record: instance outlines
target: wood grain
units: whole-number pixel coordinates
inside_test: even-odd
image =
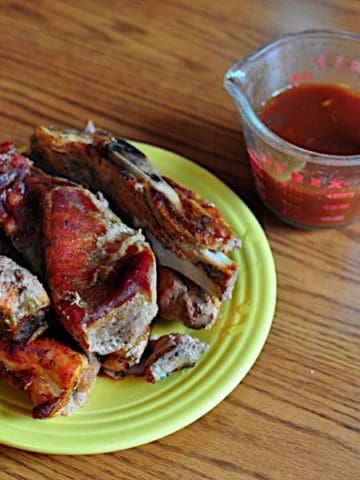
[[[360,5],[357,0],[289,0],[165,1],[83,1],[17,0],[0,2],[0,68],[0,131],[2,139],[13,139],[20,144],[26,143],[34,125],[41,123],[63,124],[78,127],[88,119],[122,136],[156,144],[184,155],[213,171],[247,201],[266,229],[274,253],[278,274],[278,306],[273,328],[263,353],[243,383],[212,412],[191,426],[169,437],[140,448],[106,455],[67,457],[34,454],[0,446],[0,476],[1,480],[135,479],[254,479],[355,480],[359,475],[360,390],[359,385],[360,357],[360,274],[360,226],[329,232],[301,232],[284,226],[261,205],[255,196],[237,113],[222,85],[223,74],[235,60],[282,33],[307,28],[336,28],[359,31]]]

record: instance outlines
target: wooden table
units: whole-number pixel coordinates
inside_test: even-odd
[[[143,447],[105,455],[64,457],[34,454],[0,446],[0,478],[5,480],[72,479],[255,479],[262,480],[289,479],[354,480],[359,477],[359,406],[360,246],[358,225],[337,231],[303,232],[285,226],[263,207],[255,195],[237,113],[232,101],[222,87],[223,74],[232,63],[260,45],[285,32],[313,27],[342,29],[358,31],[360,26],[360,3],[356,0],[296,0],[100,1],[1,1],[0,14],[0,106],[0,139],[13,139],[20,144],[26,142],[35,124],[61,124],[79,127],[88,119],[122,136],[156,144],[188,157],[209,169],[225,181],[249,204],[264,226],[274,253],[278,275],[278,304],[272,330],[262,355],[240,386],[212,412],[182,431]]]

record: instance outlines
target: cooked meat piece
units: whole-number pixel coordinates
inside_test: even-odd
[[[162,318],[172,320],[178,320],[185,324],[187,327],[196,329],[209,328],[213,325],[218,316],[221,303],[217,298],[211,295],[188,279],[171,269],[161,266],[158,270],[158,285],[159,313]]]
[[[176,333],[162,336],[157,339],[152,340],[150,347],[152,351],[145,364],[145,374],[147,381],[154,383],[165,378],[171,374],[181,369],[193,367],[197,362],[201,356],[210,346],[189,335]]]
[[[104,209],[96,199],[87,192],[70,188],[53,190],[53,194],[46,210],[47,220],[45,234],[48,239],[46,254],[47,273],[56,310],[61,317],[65,326],[79,342],[85,350],[105,354],[121,349],[130,349],[147,328],[157,312],[155,259],[151,250],[144,240],[140,232],[135,233],[119,221],[111,212]]]
[[[0,227],[11,240],[16,249],[20,251],[32,266],[42,272],[48,282],[53,303],[60,320],[85,351],[107,354],[120,349],[130,349],[147,329],[157,312],[156,297],[156,264],[153,252],[141,233],[128,227],[109,210],[104,199],[97,197],[78,185],[63,179],[52,177],[35,168],[28,159],[17,154],[13,146],[0,156]]]
[[[41,333],[47,328],[47,323],[45,319],[45,312],[49,308],[50,302],[49,297],[38,279],[27,270],[21,267],[12,260],[0,254],[0,337],[5,337],[17,342],[22,342],[33,339]]]
[[[230,298],[237,275],[237,265],[227,257],[226,253],[240,246],[240,242],[214,205],[208,203],[197,194],[162,175],[154,169],[145,155],[128,143],[105,134],[56,130],[43,127],[37,127],[32,138],[32,156],[46,169],[77,181],[94,189],[103,191],[114,203],[118,208],[131,218],[134,225],[143,227],[151,243],[160,264],[178,271],[221,301]]]
[[[0,375],[9,381],[15,387],[27,391],[34,406],[32,414],[34,418],[46,418],[61,415],[68,415],[77,411],[85,402],[90,391],[99,369],[99,363],[94,356],[89,359],[83,354],[75,351],[53,339],[40,337],[27,344],[19,344],[4,339],[0,340]]]
[[[139,337],[131,349],[127,350],[122,349],[112,353],[100,359],[104,373],[113,378],[121,378],[129,373],[136,374],[143,354],[148,344],[151,329],[149,328]]]
[[[165,378],[171,374],[181,369],[193,367],[197,362],[203,353],[209,349],[208,344],[199,341],[198,339],[186,334],[173,333],[156,338],[156,336],[150,341],[141,360],[138,364],[130,365],[121,365],[118,371],[117,366],[114,362],[110,371],[104,364],[102,366],[105,373],[113,378],[120,379],[128,375],[139,376],[145,376],[148,382],[154,383]]]

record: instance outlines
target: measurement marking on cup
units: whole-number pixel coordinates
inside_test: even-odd
[[[289,79],[290,83],[294,83],[296,84],[300,82],[312,81],[310,80],[312,80],[314,76],[314,72],[312,71],[298,71],[300,72],[295,72],[289,76]]]
[[[360,72],[360,64],[357,60],[353,60],[350,62],[350,66],[349,68],[350,72],[355,74]]]
[[[346,183],[342,180],[330,180],[330,182],[328,186],[329,189],[339,189],[344,188],[345,184]]]
[[[278,173],[279,174],[283,174],[286,170],[282,165],[275,163],[274,164],[275,168]]]
[[[304,175],[301,174],[297,172],[292,172],[291,175],[291,179],[295,182],[299,183],[303,183],[304,181]]]
[[[350,191],[348,192],[329,193],[326,196],[326,198],[331,199],[344,199],[353,198],[355,194],[355,191]]]
[[[262,156],[261,154],[261,159],[263,164],[268,165],[272,165],[273,162],[272,161],[269,157],[263,154]]]
[[[344,57],[340,56],[337,56],[334,62],[334,66],[336,69],[340,69],[344,68],[345,62],[345,61]]]
[[[350,204],[349,203],[346,203],[342,204],[327,204],[323,206],[324,210],[343,210],[349,208]]]
[[[321,221],[326,222],[335,222],[342,221],[344,219],[344,215],[340,215],[338,216],[321,216],[320,219]]]
[[[310,181],[311,186],[317,187],[321,187],[321,179],[317,177],[312,177]]]
[[[315,62],[316,66],[320,68],[324,68],[327,67],[328,61],[327,55],[325,54],[320,54],[315,58]]]

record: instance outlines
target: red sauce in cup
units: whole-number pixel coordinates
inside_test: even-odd
[[[269,100],[258,115],[265,125],[276,134],[290,143],[308,150],[325,154],[350,156],[348,155],[360,155],[360,94],[348,88],[335,85],[311,84],[301,84],[285,91]]]
[[[281,162],[264,155],[260,157],[251,149],[249,152],[258,190],[266,203],[285,219],[295,224],[312,227],[333,227],[350,223],[360,216],[360,188],[359,184],[360,166],[341,167],[313,164],[291,170],[291,164],[286,172]],[[260,118],[266,126],[280,137],[292,144],[312,152],[341,156],[360,155],[360,94],[342,86],[319,84],[303,84],[289,89],[270,99],[259,113]]]

